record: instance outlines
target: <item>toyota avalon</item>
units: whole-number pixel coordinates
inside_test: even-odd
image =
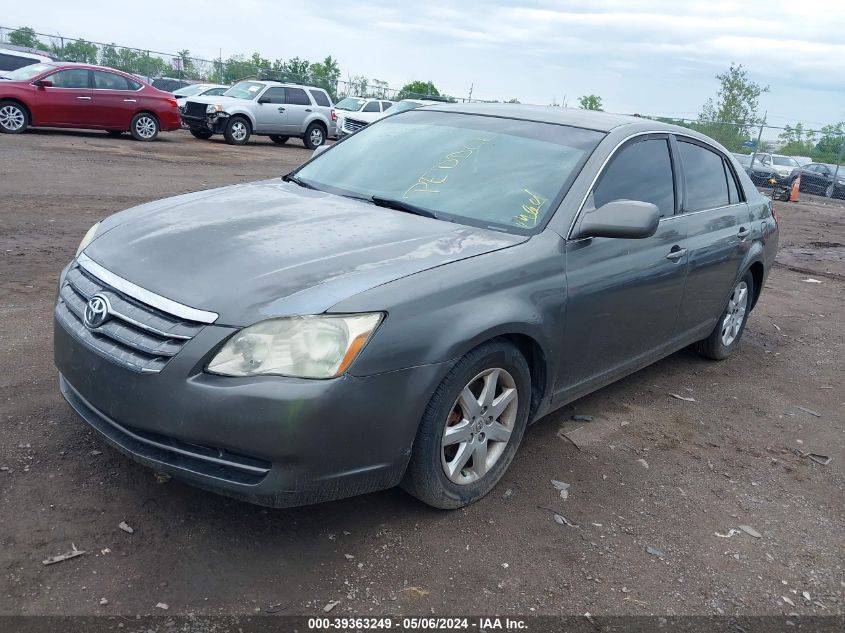
[[[400,485],[435,508],[457,508],[479,499],[495,486],[512,462],[527,425],[570,402],[691,344],[703,357],[722,360],[735,351],[774,260],[778,239],[777,217],[729,152],[712,140],[692,130],[641,119],[575,110],[495,104],[440,104],[387,117],[325,150],[285,177],[177,196],[113,214],[91,228],[60,277],[53,342],[61,392],[77,413],[109,443],[138,462],[198,486],[260,504],[280,507],[326,501]]]

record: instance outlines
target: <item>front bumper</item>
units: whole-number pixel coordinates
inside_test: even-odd
[[[229,115],[222,113],[217,113],[212,115],[198,116],[192,116],[184,114],[181,117],[183,126],[193,130],[209,131],[215,134],[220,134],[224,132]]]
[[[138,462],[191,484],[261,505],[286,507],[321,502],[388,488],[399,483],[407,466],[417,427],[431,394],[452,363],[422,366],[366,377],[345,376],[327,381],[278,377],[232,378],[207,374],[202,370],[209,357],[232,332],[230,328],[206,325],[158,374],[143,374],[121,367],[93,351],[56,319],[54,323],[54,353],[63,396],[79,415],[113,446]]]

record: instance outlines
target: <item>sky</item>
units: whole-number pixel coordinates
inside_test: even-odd
[[[752,80],[771,87],[759,103],[772,126],[802,122],[810,129],[845,119],[845,1],[815,0],[811,3],[792,0],[698,1],[628,0],[512,1],[484,0],[405,2],[398,0],[349,1],[249,0],[227,3],[210,0],[146,0],[142,3],[41,0],[36,3],[8,2],[0,22],[3,27],[31,26],[35,31],[167,52],[188,48],[195,56],[209,58],[257,51],[269,59],[300,57],[316,60],[332,54],[339,62],[343,77],[361,75],[381,80],[397,88],[412,80],[431,80],[441,91],[453,96],[474,98],[504,100],[516,97],[524,103],[577,105],[579,95],[598,94],[606,111],[695,118],[707,98],[715,96],[719,85],[714,76],[736,62],[744,65]]]

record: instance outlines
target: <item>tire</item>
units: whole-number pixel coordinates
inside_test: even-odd
[[[324,144],[326,136],[324,128],[316,122],[309,125],[303,138],[303,142],[306,147],[312,150]]]
[[[738,281],[731,293],[726,306],[720,316],[714,329],[708,337],[695,344],[695,351],[702,356],[714,360],[723,360],[730,356],[737,347],[743,333],[750,311],[755,289],[753,276],[750,271],[746,271],[742,278]],[[744,296],[736,300],[743,289],[745,290]]]
[[[130,125],[130,132],[134,139],[140,141],[149,142],[155,140],[159,133],[159,124],[155,116],[146,112],[142,112],[135,115]]]
[[[30,123],[30,119],[29,114],[25,107],[14,101],[0,101],[0,132],[10,134],[18,134],[24,132],[28,127]]]
[[[285,144],[289,140],[290,136],[274,135],[270,135],[269,137],[273,143],[281,145]]]
[[[123,131],[115,130],[107,130],[107,134],[112,137],[114,138],[118,138],[122,136],[123,135]]]
[[[234,116],[229,119],[224,130],[224,136],[228,144],[235,145],[245,145],[249,140],[251,133],[249,121],[245,118],[241,116]]]
[[[412,455],[401,485],[407,492],[430,506],[442,509],[453,509],[465,506],[483,497],[494,487],[509,467],[519,446],[528,421],[531,396],[531,379],[527,362],[518,349],[508,342],[494,340],[471,351],[456,364],[436,389],[424,412],[414,443]],[[513,389],[515,394],[495,416],[483,415],[494,411],[486,408],[505,396],[505,389]],[[496,383],[493,393],[495,400],[487,399],[484,408],[484,385],[489,386],[494,379]],[[447,428],[452,429],[454,441],[443,447],[443,436]],[[488,456],[485,462],[476,461],[479,454]]]
[[[827,185],[827,186],[824,193],[825,197],[829,198],[833,198],[834,194],[834,183],[831,183]]]
[[[204,130],[190,129],[190,134],[196,138],[202,140],[206,140],[212,137],[213,135],[212,131]]]

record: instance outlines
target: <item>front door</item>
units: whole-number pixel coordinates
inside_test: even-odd
[[[649,202],[657,205],[662,215],[656,234],[645,239],[592,238],[568,240],[565,248],[568,295],[566,307],[563,352],[560,362],[561,370],[556,391],[574,393],[591,384],[608,380],[670,344],[675,335],[675,324],[682,296],[687,267],[685,226],[676,213],[677,185],[667,135],[650,135],[636,138],[618,151],[599,178],[583,211],[620,199]]]
[[[285,94],[286,89],[282,87],[269,87],[258,99],[258,105],[255,116],[256,120],[255,132],[276,135],[285,135],[287,131],[287,110]]]
[[[91,125],[92,119],[91,104],[92,100],[89,76],[89,70],[82,68],[72,68],[58,71],[41,79],[52,82],[51,87],[38,87],[36,97],[36,106],[34,114],[34,124],[39,125],[75,126],[86,127]]]

